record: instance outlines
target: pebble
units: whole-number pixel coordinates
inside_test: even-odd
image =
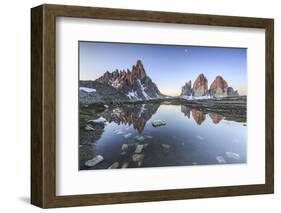
[[[113,163],[110,167],[107,168],[110,169],[115,169],[119,167],[119,163],[117,162]]]
[[[144,156],[143,154],[134,154],[132,155],[132,159],[134,162],[138,162],[143,160]]]
[[[233,158],[231,159],[239,160],[240,159],[240,155],[236,153],[232,152],[227,152],[225,153],[228,158]]]
[[[95,130],[92,126],[88,125],[86,125],[85,130],[88,131],[94,131]]]
[[[144,145],[137,145],[135,152],[136,153],[141,153],[144,147]]]
[[[221,156],[217,156],[216,159],[218,163],[222,164],[226,163],[225,159]]]
[[[166,144],[161,144],[162,147],[166,149],[169,149],[170,147],[170,145]]]
[[[98,155],[92,159],[85,162],[85,166],[92,167],[98,164],[105,159],[102,157],[104,156]]]
[[[121,155],[125,155],[126,154],[129,147],[128,144],[122,144],[121,151]]]

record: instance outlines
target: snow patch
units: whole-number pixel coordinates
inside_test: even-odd
[[[192,96],[181,96],[181,98],[183,98],[187,100],[200,100],[209,99],[213,99],[213,97],[211,96],[196,96],[198,97]]]
[[[106,119],[102,117],[98,117],[100,118],[93,120],[89,120],[88,123],[92,123],[90,122],[97,123],[106,123]]]
[[[141,117],[142,113],[146,110],[145,108],[145,104],[142,104],[141,109],[138,115],[138,117]]]
[[[116,81],[111,82],[111,85],[115,88],[117,89],[121,87],[121,85],[118,79],[114,80]]]
[[[150,99],[150,95],[149,97],[145,91],[145,89],[141,83],[139,79],[137,81],[139,85],[143,95],[146,99]]]
[[[137,100],[140,98],[138,98],[136,93],[134,92],[136,91],[130,91],[130,93],[129,91],[127,95],[130,99],[131,100]]]
[[[92,92],[96,92],[96,89],[92,88],[84,87],[80,87],[80,91],[81,90],[85,92],[91,93]]]

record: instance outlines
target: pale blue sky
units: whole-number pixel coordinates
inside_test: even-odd
[[[221,75],[234,89],[238,89],[239,93],[243,95],[247,93],[247,49],[243,48],[232,48],[210,47],[190,46],[168,45],[145,44],[112,43],[102,42],[91,42],[79,41],[80,77],[81,80],[94,80],[101,76],[107,70],[111,72],[117,69],[131,69],[138,59],[142,60],[146,72],[157,85],[159,89],[163,94],[172,95],[180,95],[181,87],[190,79],[193,83],[199,74],[202,73],[207,77],[209,86],[217,75]]]

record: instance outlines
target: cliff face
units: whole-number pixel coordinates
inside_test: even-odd
[[[182,88],[181,92],[181,96],[191,96],[192,94],[192,83],[190,79],[186,84],[185,82],[185,84]]]
[[[208,87],[208,79],[203,75],[205,74],[200,74],[196,79],[193,85],[193,88],[191,85],[191,81],[189,81],[182,87],[181,96],[206,97],[214,97],[218,98],[223,97],[240,96],[237,90],[236,91],[231,87],[229,87],[228,82],[224,80],[222,76],[218,75],[215,79],[211,84],[209,90]]]
[[[193,86],[193,96],[195,97],[208,95],[208,81],[206,77],[201,73],[197,78],[194,83]]]
[[[217,76],[213,82],[212,83],[210,87],[210,90],[209,91],[211,96],[220,97],[225,97],[227,96],[227,92],[228,84],[221,76]]]

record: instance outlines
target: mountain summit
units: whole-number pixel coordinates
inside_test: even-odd
[[[197,78],[194,83],[193,86],[193,96],[197,97],[200,96],[204,96],[208,94],[208,81],[204,74],[201,73]]]
[[[224,80],[222,76],[218,75],[215,79],[211,84],[209,90],[208,87],[208,79],[201,73],[197,78],[194,83],[192,89],[191,88],[191,81],[188,81],[182,88],[181,96],[196,97],[200,98],[207,97],[220,97],[235,96],[239,96],[238,91],[233,89],[232,87],[229,87],[228,83]]]
[[[146,100],[161,97],[162,95],[154,82],[150,78],[146,73],[143,65],[141,60],[137,60],[136,64],[132,66],[132,70],[126,69],[128,70],[119,70],[117,69],[111,73],[107,71],[104,75],[97,79],[96,81],[100,83],[108,85],[113,87],[119,91],[124,93],[129,99],[134,100]]]
[[[190,79],[188,82],[187,81],[183,87],[182,86],[181,96],[192,96],[192,83]]]

